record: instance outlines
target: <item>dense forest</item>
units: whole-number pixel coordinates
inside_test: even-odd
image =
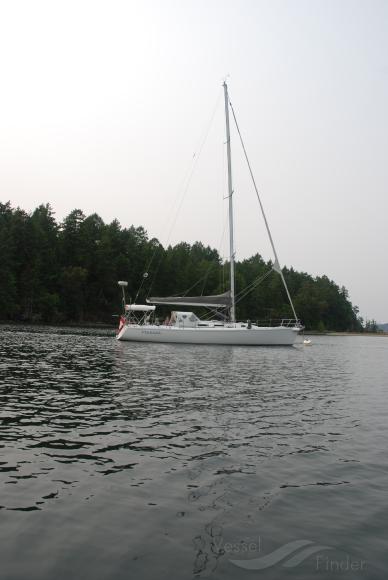
[[[184,242],[165,248],[154,238],[150,239],[142,227],[123,228],[117,220],[107,225],[96,213],[86,217],[80,209],[73,210],[61,223],[57,223],[51,205],[41,205],[30,214],[7,203],[0,203],[0,320],[54,323],[75,322],[114,322],[112,315],[121,311],[121,296],[117,284],[118,280],[128,280],[128,299],[141,303],[150,295],[167,295],[185,293],[189,290],[191,295],[221,293],[228,288],[228,263],[223,263],[217,251],[198,242],[191,245]],[[315,277],[285,267],[284,272],[298,315],[307,329],[328,330],[363,330],[362,321],[358,316],[358,309],[350,303],[347,290],[339,287],[326,276]],[[236,263],[236,292],[242,296],[237,305],[238,319],[264,320],[293,317],[279,275],[271,271],[272,264],[258,255]],[[244,288],[253,285],[253,290],[244,297]],[[254,282],[270,272],[261,285]]]

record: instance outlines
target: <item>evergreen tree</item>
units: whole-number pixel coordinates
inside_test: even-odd
[[[58,227],[51,205],[41,205],[30,215],[18,208],[14,210],[9,203],[0,204],[0,318],[4,320],[22,320],[56,322],[75,321],[112,321],[112,314],[117,314],[121,307],[117,280],[128,280],[128,299],[141,303],[150,295],[175,295],[179,294],[204,295],[224,292],[229,287],[229,263],[223,263],[217,251],[198,242],[191,245],[184,242],[165,248],[154,238],[150,240],[143,227],[122,228],[118,220],[106,225],[98,214],[87,216],[79,209],[73,210]],[[307,329],[361,330],[363,322],[356,307],[351,304],[346,288],[338,286],[326,276],[313,277],[306,273],[284,268],[283,273],[287,281],[297,312]],[[237,315],[239,319],[265,320],[293,317],[280,276],[272,270],[273,262],[266,262],[258,254],[236,264]],[[374,331],[377,327],[375,321],[366,321],[365,330]]]

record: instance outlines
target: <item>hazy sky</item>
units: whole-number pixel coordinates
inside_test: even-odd
[[[0,168],[1,198],[30,211],[39,204],[51,202],[59,221],[77,206],[87,214],[96,212],[107,222],[117,217],[123,226],[142,225],[163,243],[200,240],[227,253],[223,230],[226,212],[225,140],[221,83],[228,74],[229,88],[282,264],[317,275],[325,274],[348,288],[352,302],[360,307],[361,316],[388,322],[387,220],[388,146],[388,0],[263,0],[57,1],[0,1]],[[232,138],[236,218],[236,246],[238,259],[259,252],[267,259],[272,258],[259,209],[234,132]],[[179,203],[182,207],[169,237],[170,226]],[[187,193],[183,195],[193,165],[194,169]]]

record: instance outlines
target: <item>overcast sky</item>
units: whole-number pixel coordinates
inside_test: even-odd
[[[358,305],[362,316],[388,322],[387,220],[388,146],[388,2],[376,0],[263,0],[57,1],[12,1],[0,3],[0,170],[1,200],[30,211],[40,203],[51,203],[59,221],[77,206],[87,214],[97,212],[107,223],[117,216],[122,226],[143,225],[151,237],[157,237],[163,244],[199,240],[228,254],[224,231],[226,212],[225,135],[221,84],[227,74],[230,92],[282,264],[317,275],[325,274],[348,288],[352,302]],[[267,259],[272,257],[259,209],[236,137],[232,132],[232,147],[236,218],[236,247],[238,259],[260,252]]]

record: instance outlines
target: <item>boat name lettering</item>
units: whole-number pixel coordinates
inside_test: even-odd
[[[160,334],[160,331],[158,330],[145,329],[147,330],[142,330],[142,334]]]

